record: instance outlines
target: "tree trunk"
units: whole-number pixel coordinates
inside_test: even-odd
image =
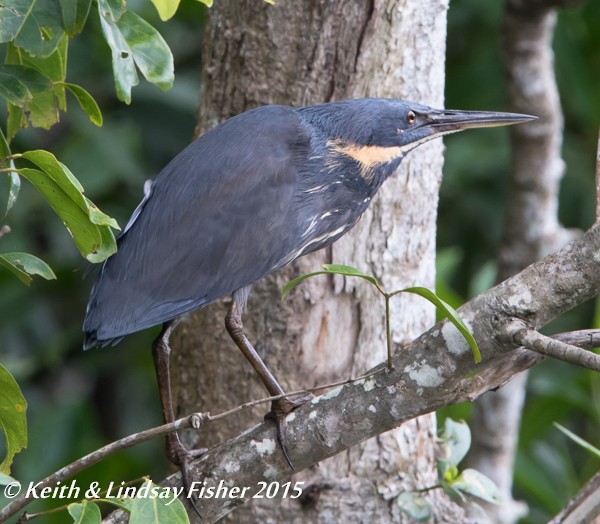
[[[205,132],[223,120],[255,106],[272,103],[301,106],[337,99],[373,96],[403,98],[435,106],[443,105],[447,0],[347,0],[268,4],[255,0],[220,0],[210,10],[206,30],[198,133]],[[330,249],[300,259],[254,286],[244,319],[247,335],[287,391],[325,384],[361,374],[384,358],[384,307],[378,295],[366,282],[339,278],[320,277],[305,282],[282,303],[279,298],[282,285],[296,275],[317,269],[324,262],[351,264],[377,276],[389,290],[415,285],[434,287],[436,210],[442,163],[442,144],[438,140],[418,149],[403,162],[397,174],[386,183],[359,224]],[[257,500],[235,511],[235,522],[334,522],[343,521],[402,522],[398,506],[389,502],[402,491],[433,485],[437,478],[434,456],[435,416],[429,414],[296,475],[296,480],[305,482],[301,499]],[[179,325],[172,338],[172,377],[178,415],[200,410],[216,413],[267,395],[258,379],[227,334],[222,323],[227,308],[223,300],[194,314]],[[420,299],[401,294],[392,305],[392,334],[397,345],[410,340],[434,323],[434,310]],[[215,445],[260,421],[266,409],[263,405],[186,436],[189,446]],[[460,522],[461,509],[445,500],[436,489],[427,495],[434,508],[436,522]]]

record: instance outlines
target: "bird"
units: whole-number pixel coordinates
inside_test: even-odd
[[[242,316],[251,288],[256,282],[299,257],[331,245],[355,226],[385,180],[391,176],[409,151],[434,138],[471,128],[523,123],[536,117],[515,113],[445,110],[398,99],[368,98],[329,102],[305,107],[270,105],[258,107],[234,116],[196,139],[178,154],[147,187],[144,196],[117,241],[118,251],[104,262],[91,289],[83,326],[84,349],[115,344],[129,334],[161,324],[162,328],[152,347],[165,423],[174,421],[169,373],[169,336],[182,316],[228,296],[232,297],[224,322],[228,333],[258,374],[270,395],[282,397],[273,401],[268,416],[275,420],[278,442],[289,465],[293,468],[285,442],[285,416],[307,399],[289,399],[244,333]],[[186,468],[192,458],[206,450],[187,450],[175,432],[167,437],[167,457],[182,469],[185,483]]]

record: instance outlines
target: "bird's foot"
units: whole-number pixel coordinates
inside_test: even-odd
[[[191,495],[191,489],[193,478],[191,472],[191,463],[198,458],[207,452],[207,448],[199,448],[191,450],[187,449],[182,443],[177,433],[172,433],[167,436],[167,444],[166,453],[169,460],[174,464],[180,468],[181,475],[184,492],[184,498],[189,501],[192,507],[198,516],[202,519],[202,515],[194,499]]]
[[[292,399],[284,398],[279,399],[272,402],[271,409],[272,410],[265,415],[265,420],[273,420],[276,426],[277,432],[277,440],[284,456],[291,469],[295,471],[295,467],[291,461],[288,453],[286,441],[286,419],[287,415],[313,398],[315,395],[309,394],[304,396]]]

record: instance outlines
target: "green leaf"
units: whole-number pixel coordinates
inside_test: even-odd
[[[309,278],[319,275],[330,274],[326,271],[317,271],[319,272],[314,272],[302,275],[297,277],[290,281],[282,288],[281,299],[284,300],[290,291],[303,281]]]
[[[0,127],[0,158],[2,159],[1,166],[6,167],[5,159],[11,156],[11,151],[7,141]]]
[[[68,44],[68,36],[64,35],[51,55],[43,57],[32,56],[12,43],[7,46],[6,64],[27,66],[35,69],[40,73],[54,82],[63,82],[66,76],[66,67]]]
[[[478,471],[471,469],[465,469],[454,482],[450,483],[452,487],[466,494],[477,497],[489,503],[498,504],[502,503],[502,496],[496,484],[489,478]]]
[[[470,429],[467,423],[463,421],[455,421],[450,418],[446,418],[443,430],[440,432],[437,458],[439,474],[443,478],[448,481],[454,479],[458,473],[457,466],[467,454],[471,444],[471,434]]]
[[[0,42],[4,43],[13,40],[16,36],[24,20],[30,4],[30,0],[20,0],[22,1],[3,2],[0,6]]]
[[[20,178],[17,173],[11,172],[8,176],[9,183],[8,188],[8,195],[7,202],[3,218],[6,217],[16,201],[20,190],[21,182]],[[15,165],[11,161],[11,166]]]
[[[32,68],[20,65],[2,64],[0,67],[0,96],[4,97],[9,103],[16,105],[23,106],[32,100],[34,92],[40,92],[51,89],[51,83],[49,79],[42,75],[36,70]]]
[[[28,286],[32,283],[32,278],[24,271],[17,266],[5,260],[0,256],[0,265],[11,272],[23,283]]]
[[[75,180],[71,172],[65,172],[62,165],[51,152],[43,150],[34,150],[23,153],[21,157],[33,163],[54,180],[72,200],[80,206],[83,210],[87,211],[88,206],[82,193],[83,189],[79,182]]]
[[[397,497],[396,502],[400,510],[407,515],[413,520],[419,522],[425,522],[430,520],[433,515],[431,506],[421,494],[416,492],[403,492]]]
[[[8,213],[16,201],[20,190],[21,181],[20,178],[16,172],[10,172],[8,175],[8,194],[6,207],[2,218],[6,217]],[[0,130],[0,158],[2,158],[1,167],[14,167],[14,162],[11,160],[7,162],[6,160],[11,154],[10,148],[1,129]]]
[[[59,111],[66,111],[66,99],[65,88],[62,84],[66,75],[66,69],[68,38],[65,34],[51,55],[43,58],[32,56],[13,44],[8,45],[6,57],[6,63],[15,66],[31,68],[44,78],[47,83],[40,90],[28,85],[32,96],[20,104],[14,103],[9,106],[9,122],[7,130],[8,140],[12,139],[20,128],[24,128],[30,126],[48,129],[59,121]]]
[[[337,274],[346,276],[350,276],[362,278],[368,281],[380,289],[380,285],[378,281],[372,276],[354,267],[345,265],[331,264],[324,264],[323,267],[328,273],[333,274]]]
[[[4,473],[0,472],[0,486],[4,486],[18,482],[15,479]]]
[[[162,90],[166,90],[172,87],[174,79],[174,73],[173,56],[168,46],[158,31],[146,21],[133,12],[126,11],[117,24],[133,53],[133,57],[137,66],[148,81],[155,84]]]
[[[213,4],[213,0],[197,0],[202,3],[208,7],[211,8]],[[265,0],[267,1],[269,0]]]
[[[282,301],[292,289],[305,280],[318,275],[330,274],[337,274],[345,276],[349,276],[362,278],[370,282],[381,291],[382,289],[378,281],[373,276],[369,275],[354,267],[345,265],[329,264],[325,264],[321,266],[325,269],[324,270],[302,275],[288,282],[283,288],[281,297]]]
[[[118,98],[129,104],[131,100],[131,88],[138,84],[138,78],[135,66],[137,66],[147,80],[164,90],[170,88],[174,82],[173,58],[169,48],[164,40],[157,30],[139,16],[129,11],[125,11],[117,21],[107,17],[101,16],[101,24],[104,36],[111,49],[116,90]]]
[[[43,195],[67,228],[81,253],[88,261],[95,263],[100,262],[116,252],[116,242],[111,229],[106,225],[98,225],[93,223],[90,216],[90,210],[83,195],[77,191],[66,175],[56,180],[49,174],[36,169],[23,168],[19,170],[20,174],[34,185]]]
[[[98,0],[98,7],[99,13],[101,17],[114,22],[118,21],[123,14],[125,13],[126,9],[126,0]]]
[[[56,48],[64,33],[62,26],[61,14],[58,2],[54,0],[3,0],[0,9],[0,42],[4,43],[14,41],[18,47],[22,48],[32,55],[42,57],[49,56]]]
[[[80,106],[90,119],[90,121],[98,126],[102,126],[103,120],[99,106],[91,95],[83,88],[77,85],[69,83],[62,84],[75,96]]]
[[[152,2],[155,6],[157,10],[162,21],[166,21],[170,19],[176,12],[178,8],[180,0],[152,0]]]
[[[80,33],[84,26],[88,16],[91,4],[91,0],[59,0],[61,8],[62,14],[63,25],[68,35],[72,37]]]
[[[600,449],[599,449],[566,428],[558,423],[554,422],[552,424],[577,444],[598,458],[600,458]]]
[[[101,513],[99,507],[94,503],[84,499],[81,503],[77,503],[69,504],[67,508],[69,513],[73,519],[74,524],[101,524]]]
[[[131,102],[131,88],[135,86],[139,83],[132,51],[125,39],[116,23],[110,18],[102,16],[100,18],[103,35],[111,50],[112,56],[113,72],[117,96],[122,101],[128,104]]]
[[[7,138],[10,142],[16,135],[19,129],[23,128],[27,126],[27,122],[24,116],[23,110],[19,107],[15,105],[11,104],[7,104],[8,113],[7,128]]]
[[[10,475],[10,468],[15,454],[27,446],[27,425],[26,414],[27,404],[18,385],[10,373],[0,364],[0,425],[5,435],[7,453],[4,459],[0,465],[0,472]]]
[[[452,500],[459,503],[467,505],[468,501],[464,494],[459,490],[455,488],[447,482],[441,479],[440,484],[447,496]]]
[[[102,212],[91,200],[85,198],[88,205],[88,211],[90,219],[94,224],[102,226],[109,226],[114,229],[121,230],[116,220]]]
[[[56,276],[50,267],[42,260],[28,253],[14,252],[8,253],[0,254],[0,264],[13,272],[24,284],[29,285],[32,279],[29,275],[38,275],[47,280],[56,279]]]
[[[83,194],[83,188],[77,179],[65,165],[61,163],[49,152],[43,150],[27,151],[20,156],[25,159],[30,161],[35,164],[54,180],[73,202],[79,206],[87,215],[92,224],[100,226],[109,226],[116,229],[120,229],[116,221],[112,218],[102,212],[88,199]]]
[[[471,348],[474,357],[474,361],[477,363],[481,362],[481,353],[475,340],[469,329],[460,317],[455,309],[437,296],[437,295],[428,289],[423,287],[412,287],[391,293],[394,295],[400,292],[407,292],[419,295],[433,304],[440,310],[441,310],[448,319],[458,330],[463,336]]]
[[[139,490],[149,489],[153,491],[146,496],[140,496],[143,492],[138,491],[138,495],[133,500],[129,524],[146,524],[150,522],[158,523],[181,524],[189,524],[189,519],[186,511],[183,505],[178,498],[173,501],[172,494],[168,493],[167,489],[148,481]],[[168,498],[160,498],[160,494],[168,494]],[[158,496],[151,496],[155,492]],[[169,505],[165,505],[172,501]]]
[[[133,499],[129,498],[112,498],[108,499],[100,498],[95,500],[98,502],[104,502],[115,506],[125,511],[129,512],[131,511],[131,507],[133,503]]]

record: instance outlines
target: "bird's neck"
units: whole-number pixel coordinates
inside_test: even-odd
[[[389,147],[368,145],[361,145],[339,139],[327,140],[327,154],[326,164],[329,169],[335,170],[342,169],[347,172],[354,172],[357,183],[364,182],[372,194],[376,192],[384,181],[394,172],[405,154],[401,147],[393,146]]]

